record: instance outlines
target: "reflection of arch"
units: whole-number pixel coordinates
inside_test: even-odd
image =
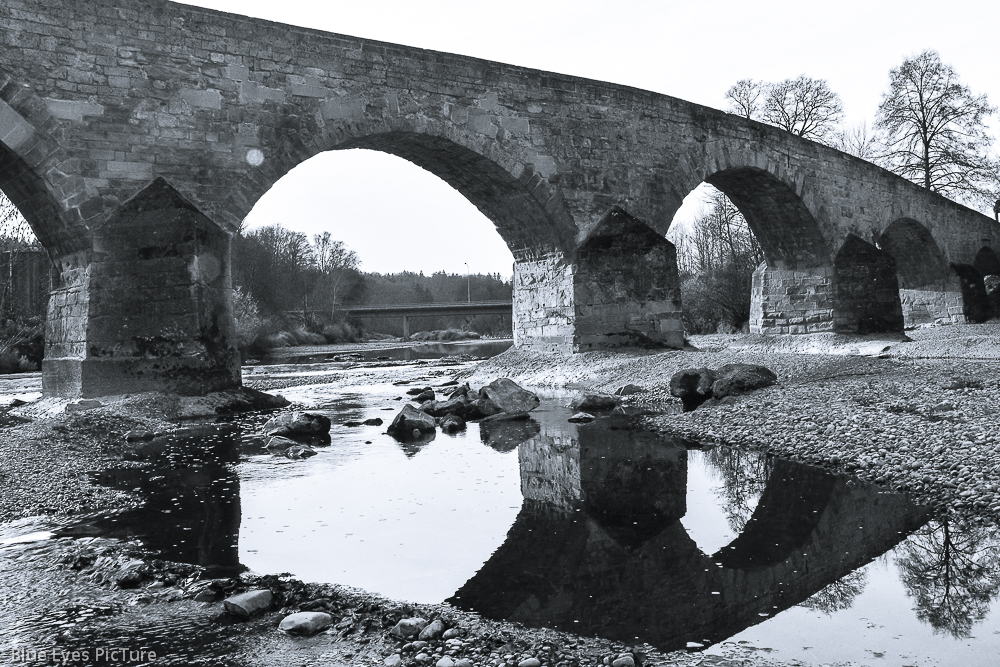
[[[234,211],[247,212],[271,185],[300,163],[324,151],[358,148],[376,150],[398,156],[431,172],[456,189],[489,218],[516,258],[521,259],[555,248],[570,249],[575,238],[576,227],[561,197],[556,195],[532,164],[506,153],[493,141],[427,120],[420,122],[397,118],[377,125],[339,123],[323,128],[314,127],[289,129],[287,136],[278,137],[283,145],[247,178],[238,180],[233,198]]]
[[[835,274],[835,286],[838,309],[837,314],[837,330],[863,333],[902,331],[904,324],[895,264],[892,257],[850,233],[834,260]]]
[[[744,216],[762,248],[768,265],[788,269],[829,265],[830,249],[815,219],[793,188],[765,170],[753,167],[742,167],[723,170],[710,175],[704,180],[722,191],[736,206]]]
[[[531,489],[563,490],[549,499],[537,493],[526,500],[502,547],[448,602],[490,617],[630,642],[645,641],[663,650],[680,649],[690,641],[717,642],[805,599],[894,546],[925,520],[926,512],[908,504],[903,496],[887,495],[872,485],[848,485],[847,479],[789,461],[777,461],[752,520],[738,538],[712,557],[702,553],[679,520],[669,520],[684,492],[683,481],[676,479],[677,466],[649,465],[653,461],[668,462],[674,454],[687,455],[683,447],[630,431],[602,428],[596,423],[580,430],[578,447],[535,440],[519,452],[523,487],[532,479]],[[642,527],[639,520],[627,535],[620,530],[628,521],[620,512],[645,503],[664,508]],[[578,503],[567,506],[566,490],[577,489]],[[602,492],[599,487],[604,479],[613,487]],[[605,506],[614,493],[622,497]],[[549,482],[537,482],[548,471]]]

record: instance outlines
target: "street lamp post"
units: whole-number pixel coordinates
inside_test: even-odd
[[[470,304],[471,302],[471,284],[470,280],[469,267],[467,262],[465,263],[467,275],[467,299]]]

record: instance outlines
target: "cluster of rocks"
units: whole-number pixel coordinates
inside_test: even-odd
[[[410,389],[407,393],[416,405],[409,403],[404,406],[387,429],[388,434],[400,440],[419,439],[435,431],[439,426],[444,433],[452,433],[464,430],[468,421],[485,421],[518,418],[537,408],[540,403],[539,397],[506,378],[500,378],[477,390],[473,390],[468,384],[454,385],[441,391],[441,397],[430,387]]]
[[[292,412],[280,414],[268,421],[263,428],[264,433],[268,438],[266,449],[291,459],[302,459],[317,455],[313,446],[319,444],[329,444],[330,440],[329,432],[331,427],[331,420],[324,415],[306,412]]]
[[[680,370],[671,377],[670,384],[671,395],[681,399],[685,411],[691,411],[711,400],[718,401],[728,396],[741,394],[774,384],[777,380],[776,374],[764,366],[741,363],[731,363],[714,370],[705,367]]]

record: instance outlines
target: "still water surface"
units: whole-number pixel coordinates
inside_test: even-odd
[[[957,522],[928,521],[927,513],[901,496],[858,481],[780,459],[660,437],[625,417],[607,416],[589,425],[570,425],[564,396],[548,396],[529,421],[470,426],[466,432],[415,443],[398,443],[376,426],[347,427],[344,421],[394,417],[406,387],[376,384],[347,388],[316,385],[298,390],[333,421],[332,442],[309,460],[289,461],[263,451],[260,428],[270,415],[252,415],[189,441],[180,439],[156,471],[109,471],[103,483],[140,490],[146,501],[141,509],[103,520],[106,534],[141,538],[166,557],[209,566],[222,575],[248,569],[261,573],[289,572],[306,581],[335,582],[417,602],[447,602],[488,616],[655,646],[723,654],[763,651],[771,658],[815,664],[940,665],[995,665],[1000,651],[1000,536],[996,529]]]

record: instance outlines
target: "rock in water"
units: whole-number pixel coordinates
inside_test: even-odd
[[[414,617],[410,618],[402,619],[390,630],[390,634],[398,638],[407,638],[418,634],[427,626],[428,621],[419,617]]]
[[[302,445],[295,445],[290,447],[284,451],[284,456],[290,459],[302,459],[317,455],[317,452],[308,446]]]
[[[236,616],[243,618],[248,618],[258,612],[268,609],[271,605],[273,601],[273,596],[270,590],[266,589],[257,589],[236,595],[224,600],[223,605],[228,612]]]
[[[597,418],[593,415],[585,412],[577,412],[569,418],[567,421],[575,423],[586,423],[594,421]]]
[[[717,376],[715,372],[707,368],[692,368],[679,371],[672,376],[670,382],[670,389],[673,396],[681,398],[685,411],[692,411],[712,396],[712,388]]]
[[[418,639],[426,641],[437,639],[443,634],[446,629],[443,622],[439,619],[436,619],[420,631]]]
[[[292,634],[299,635],[312,635],[332,625],[333,620],[330,614],[322,612],[312,612],[308,611],[295,613],[285,617],[278,626],[279,630]]]
[[[776,383],[777,377],[775,373],[763,366],[739,363],[722,365],[716,372],[716,379],[712,386],[712,394],[717,398],[722,398],[726,396],[743,394]]]
[[[508,378],[501,378],[480,389],[480,396],[488,399],[503,412],[528,412],[538,407],[540,400],[535,394],[524,389]]]
[[[435,394],[432,388],[425,388],[422,392],[415,396],[414,401],[422,403],[422,402],[431,401],[435,400]]]
[[[296,446],[300,443],[285,437],[279,436],[274,436],[269,439],[265,447],[270,451],[275,452],[283,452],[291,447]]]
[[[330,419],[323,415],[301,412],[292,412],[279,415],[268,421],[264,426],[264,434],[270,436],[279,435],[292,437],[299,436],[309,436],[329,433],[331,425]]]
[[[421,432],[433,432],[436,426],[434,418],[430,415],[419,410],[409,404],[406,404],[387,429],[388,434],[394,437],[406,439],[411,438],[414,430]]]
[[[620,397],[613,396],[605,394],[587,394],[576,398],[570,403],[569,407],[575,410],[581,411],[594,410],[609,410],[618,406],[621,402]]]
[[[442,419],[440,424],[442,432],[447,433],[455,433],[466,429],[466,424],[462,417],[455,415],[447,415]]]

